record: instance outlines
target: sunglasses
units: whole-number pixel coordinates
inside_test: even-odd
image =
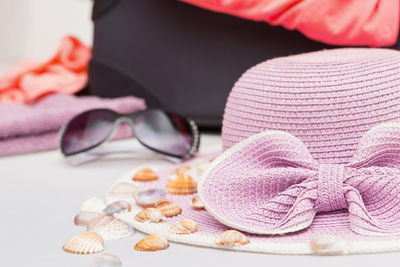
[[[100,146],[113,137],[119,126],[124,123],[129,125],[134,136],[141,144],[151,150],[173,158],[188,159],[194,156],[198,149],[200,141],[198,128],[194,121],[185,118],[179,115],[155,109],[149,109],[128,114],[121,114],[109,109],[96,109],[87,111],[75,116],[61,128],[59,146],[63,155],[68,158],[76,158],[77,155],[86,155],[86,158],[81,158],[74,163],[79,163],[90,160],[101,154],[106,154],[119,151],[106,150]]]

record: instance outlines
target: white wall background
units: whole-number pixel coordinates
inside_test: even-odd
[[[28,58],[44,59],[52,55],[57,48],[59,40],[64,34],[72,34],[78,37],[85,43],[90,45],[92,38],[92,24],[90,19],[92,2],[91,0],[0,0],[0,66],[3,68],[13,61]]]

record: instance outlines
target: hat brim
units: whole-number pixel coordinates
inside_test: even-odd
[[[348,217],[345,211],[320,214],[316,216],[311,226],[304,230],[290,234],[280,235],[261,235],[245,233],[250,242],[244,246],[227,247],[215,244],[220,233],[233,228],[220,222],[207,210],[195,210],[190,203],[193,195],[176,195],[168,194],[166,198],[180,206],[182,210],[182,214],[168,218],[165,222],[159,223],[145,223],[136,221],[134,218],[137,213],[143,209],[135,203],[133,198],[128,199],[132,205],[131,211],[126,213],[115,214],[116,217],[126,222],[136,229],[148,234],[153,234],[155,233],[163,235],[170,241],[184,244],[214,248],[261,253],[304,255],[316,253],[310,248],[310,240],[314,237],[319,235],[332,234],[333,229],[335,233],[340,233],[340,237],[345,241],[341,249],[340,254],[357,254],[376,253],[400,251],[400,239],[397,237],[384,237],[364,236],[356,233],[351,230],[348,225]],[[113,183],[110,189],[119,183],[124,182],[135,185],[141,190],[153,188],[165,188],[171,178],[171,174],[180,166],[194,164],[207,161],[214,156],[210,155],[198,157],[190,161],[180,164],[153,164],[142,166],[138,166],[126,173]],[[170,229],[171,225],[183,219],[193,219],[198,225],[198,231],[194,233],[186,235],[171,234]],[[158,180],[150,182],[134,182],[132,178],[136,172],[143,168],[152,168],[159,176]],[[208,171],[226,156],[223,154],[216,158],[204,173],[206,176]],[[108,203],[119,200],[107,194],[106,199]]]

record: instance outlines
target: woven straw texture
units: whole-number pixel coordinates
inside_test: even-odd
[[[329,214],[317,215],[311,227],[304,231],[292,234],[273,236],[250,234],[246,234],[250,241],[248,245],[233,247],[223,247],[215,243],[219,235],[226,230],[232,229],[216,220],[212,215],[205,210],[196,210],[191,207],[190,202],[192,195],[181,196],[168,194],[165,198],[179,205],[182,209],[182,213],[176,217],[167,218],[166,222],[158,223],[139,222],[134,219],[135,215],[143,209],[137,206],[133,198],[125,199],[130,201],[132,205],[132,211],[127,213],[115,214],[116,217],[126,222],[136,229],[148,234],[152,234],[157,233],[165,236],[169,241],[186,244],[213,248],[242,251],[278,254],[303,254],[305,255],[314,254],[310,247],[310,241],[313,237],[323,234],[339,233],[344,242],[340,244],[339,254],[353,254],[376,253],[395,251],[400,251],[400,243],[397,238],[389,237],[377,237],[358,235],[351,231],[348,227],[349,222],[347,213],[339,212]],[[120,177],[110,188],[121,182],[125,182],[136,185],[141,190],[152,188],[165,188],[173,172],[179,165],[168,166],[166,165],[148,165],[144,166],[138,166]],[[181,235],[171,234],[169,230],[171,225],[183,219],[193,219],[198,225],[198,232],[187,235]],[[135,182],[131,179],[137,171],[145,167],[149,167],[156,171],[159,176],[158,180],[151,182]],[[195,166],[204,160],[198,159],[185,164]],[[108,204],[119,199],[111,197],[107,194],[106,199]],[[225,159],[220,157],[213,161],[213,164],[217,164]]]
[[[398,121],[400,117],[400,51],[386,49],[349,48],[326,50],[269,60],[255,66],[244,73],[234,86],[229,96],[225,110],[222,133],[224,149],[228,148],[240,141],[252,135],[265,130],[279,130],[286,131],[294,135],[305,143],[314,158],[321,163],[347,163],[353,154],[357,143],[362,134],[377,124],[389,121]]]

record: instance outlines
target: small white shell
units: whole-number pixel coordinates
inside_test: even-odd
[[[101,213],[103,209],[104,209],[106,205],[103,199],[102,199],[98,197],[91,197],[82,203],[80,207],[80,211],[84,211],[96,213]]]
[[[110,204],[106,207],[103,209],[103,213],[107,215],[111,215],[115,213],[120,213],[126,211],[130,211],[131,209],[131,204],[128,202],[124,200],[118,200],[120,201],[116,201]]]
[[[165,190],[157,188],[153,188],[155,189],[150,189],[141,191],[137,191],[134,195],[134,198],[136,202],[139,206],[145,207],[149,207],[153,206],[156,202],[160,200],[165,199],[167,193]]]
[[[135,230],[131,226],[120,220],[111,216],[99,216],[88,223],[87,227],[87,231],[96,232],[101,235],[104,240],[113,240],[126,238],[134,234]]]
[[[69,253],[78,254],[91,254],[100,252],[104,250],[103,244],[104,242],[102,238],[98,233],[92,232],[84,232],[74,236],[65,243],[63,247],[63,250]]]
[[[331,235],[317,235],[310,240],[310,247],[313,252],[318,255],[342,255],[346,253],[346,249],[348,245],[346,241],[343,239],[337,236]]]
[[[76,225],[85,226],[93,219],[99,216],[100,216],[100,214],[91,212],[84,211],[80,211],[75,217],[74,220],[74,224]]]
[[[135,217],[135,219],[140,222],[149,222],[158,223],[166,220],[166,218],[159,209],[153,208],[147,208],[139,212]]]
[[[95,258],[93,262],[93,267],[118,267],[122,266],[122,264],[119,258],[115,255],[111,253],[103,253]]]
[[[205,209],[204,205],[200,199],[198,195],[199,194],[195,194],[192,199],[190,203],[194,209],[200,210]]]
[[[174,234],[189,234],[197,231],[198,229],[197,223],[194,221],[189,219],[185,219],[173,224],[170,228],[170,232]]]
[[[133,198],[133,194],[138,190],[138,186],[125,182],[121,182],[123,183],[116,184],[109,192],[107,198],[108,201],[111,202],[119,200],[128,200],[132,198]]]

